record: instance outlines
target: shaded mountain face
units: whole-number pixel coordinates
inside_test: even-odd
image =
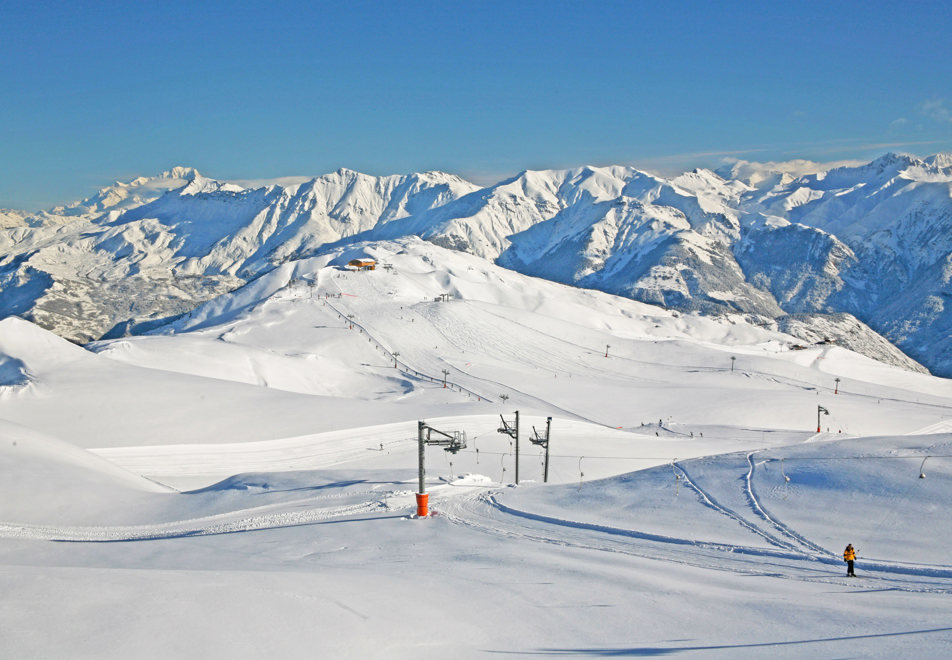
[[[948,157],[936,156],[922,160],[909,156],[889,154],[864,166],[838,169],[805,177],[769,189],[747,193],[740,201],[757,229],[746,233],[736,252],[751,282],[770,291],[787,312],[847,312],[861,319],[939,375],[952,375],[952,321],[947,310],[952,249],[952,171]]]
[[[711,314],[744,314],[757,322],[772,323],[797,315],[787,326],[809,335],[809,326],[856,336],[859,318],[938,374],[952,375],[952,312],[946,310],[952,274],[952,157],[940,155],[925,159],[890,153],[870,163],[797,177],[782,173],[701,170],[666,179],[623,166],[526,172],[485,189],[439,171],[377,178],[344,169],[318,178],[254,187],[210,180],[187,167],[109,187],[88,200],[35,215],[5,210],[0,227],[0,315],[22,315],[78,342],[150,329],[281,264],[344,245],[416,235],[443,247],[474,254],[519,272],[680,310]]]

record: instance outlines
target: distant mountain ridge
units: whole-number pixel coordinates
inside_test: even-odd
[[[780,324],[807,333],[811,323],[847,343],[871,347],[863,321],[939,375],[952,375],[952,310],[947,309],[952,273],[952,154],[923,158],[891,153],[868,163],[797,177],[784,172],[750,174],[742,169],[698,170],[667,179],[622,166],[530,171],[484,188],[442,171],[378,177],[343,169],[311,179],[251,187],[209,179],[190,168],[176,168],[161,175],[109,186],[87,200],[41,213],[0,212],[0,316],[19,314],[77,342],[140,331],[164,322],[283,263],[348,244],[416,236],[446,248],[468,252],[523,273],[685,311],[707,314],[743,314],[754,322]]]

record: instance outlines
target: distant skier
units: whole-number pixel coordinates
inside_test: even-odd
[[[844,554],[844,560],[847,564],[847,577],[855,577],[854,569],[855,551],[852,545],[848,544],[845,549]]]

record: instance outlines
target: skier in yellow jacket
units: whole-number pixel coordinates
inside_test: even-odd
[[[847,564],[847,577],[855,577],[854,569],[855,551],[852,545],[848,544],[845,549],[844,554],[844,560]]]

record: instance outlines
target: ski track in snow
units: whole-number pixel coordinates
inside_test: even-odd
[[[830,573],[843,562],[829,552],[814,554],[793,543],[778,539],[718,502],[678,467],[687,486],[698,492],[703,505],[718,511],[776,547],[750,546],[703,541],[545,515],[522,510],[502,502],[498,496],[501,491],[467,487],[448,496],[449,490],[432,502],[434,514],[456,524],[491,536],[598,552],[607,552],[714,570],[803,581],[841,583],[847,578]],[[313,524],[336,519],[359,519],[382,511],[408,516],[411,506],[398,501],[391,504],[387,499],[407,494],[395,491],[377,494],[377,499],[333,507],[314,507],[318,502],[338,497],[325,495],[185,520],[146,525],[92,526],[67,526],[0,523],[0,538],[79,543],[135,542],[260,531]],[[862,566],[863,576],[876,578],[878,588],[911,592],[952,594],[952,566],[911,566],[864,559]],[[810,550],[817,547],[768,516],[773,525]]]
[[[755,467],[752,457],[755,452],[751,452],[746,455],[748,470],[745,476],[745,495],[753,511],[782,534],[792,539],[818,555],[838,559],[836,554],[810,541],[773,517],[769,513],[757,497],[753,483],[753,478]]]
[[[0,523],[0,538],[9,538],[67,542],[108,542],[143,541],[255,531],[305,525],[334,519],[366,514],[385,509],[387,505],[382,501],[369,501],[355,504],[324,508],[308,508],[304,510],[285,510],[289,507],[299,507],[318,498],[303,500],[219,514],[199,518],[149,525],[105,526],[65,526]],[[285,509],[267,513],[263,510]],[[255,515],[248,515],[255,511],[263,511]]]
[[[678,470],[686,485],[697,492],[705,505],[730,518],[752,533],[762,537],[773,545],[786,550],[795,552],[799,549],[791,544],[783,541],[759,528],[734,511],[722,505],[710,494],[706,492],[692,479],[683,466],[673,463],[674,467]]]
[[[517,509],[501,502],[492,492],[458,498],[444,503],[439,512],[453,523],[497,536],[595,551],[616,553],[709,569],[803,581],[841,583],[849,579],[831,574],[830,566],[836,566],[837,573],[842,562],[832,556],[816,557],[795,549],[780,548],[776,549],[699,541],[541,515]],[[878,588],[909,592],[952,593],[952,566],[906,566],[881,562],[863,561],[863,572],[874,573]]]

